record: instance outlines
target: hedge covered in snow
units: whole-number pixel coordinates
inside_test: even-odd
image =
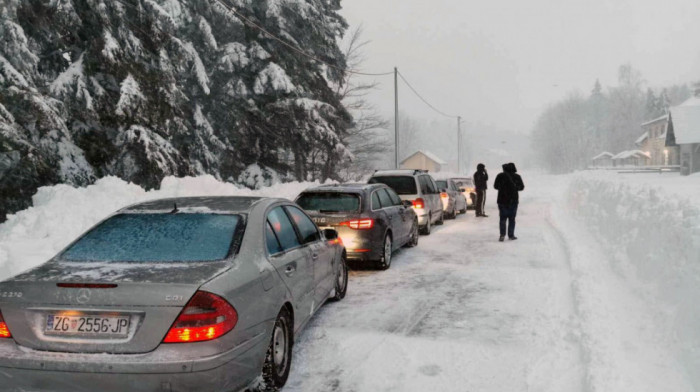
[[[567,193],[568,206],[594,235],[611,262],[613,270],[634,284],[636,292],[654,312],[658,322],[663,325],[688,369],[700,369],[700,308],[697,303],[700,298],[700,202],[696,188],[700,188],[700,176],[686,177],[652,177],[624,177],[614,174],[608,177],[597,174],[580,174],[572,181]],[[700,383],[700,372],[691,375],[695,383]]]

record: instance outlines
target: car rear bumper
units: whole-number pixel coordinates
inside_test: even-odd
[[[384,236],[385,230],[380,227],[376,226],[372,229],[368,230],[355,230],[344,227],[339,227],[336,229],[346,249],[347,259],[355,261],[364,261],[379,260],[382,256]]]
[[[19,347],[14,341],[0,342],[0,383],[2,391],[48,391],[57,392],[102,391],[107,392],[135,391],[164,392],[187,391],[238,391],[249,385],[260,373],[268,342],[262,334],[230,350],[212,355],[195,358],[175,345],[164,345],[150,353],[133,355],[55,353],[38,351]]]

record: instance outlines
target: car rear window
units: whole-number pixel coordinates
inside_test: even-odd
[[[454,180],[458,187],[474,187],[472,179],[457,179],[455,180]]]
[[[382,183],[392,188],[397,194],[402,195],[412,195],[417,194],[416,182],[414,177],[408,176],[378,176],[376,177],[372,177],[369,181],[369,183]]]
[[[359,195],[350,193],[320,192],[311,192],[307,193],[303,193],[296,201],[299,206],[308,211],[335,212],[358,212],[360,209],[360,199]]]
[[[198,262],[222,260],[229,255],[240,219],[239,215],[211,214],[146,214],[123,214],[114,216],[98,225],[82,237],[61,255],[63,260],[74,262]]]

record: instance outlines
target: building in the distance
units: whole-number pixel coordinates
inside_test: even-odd
[[[694,96],[680,105],[670,109],[670,116],[668,128],[668,135],[666,145],[670,147],[678,147],[680,156],[680,169],[682,175],[688,175],[696,172],[700,172],[700,90],[698,90]]]
[[[612,157],[614,156],[612,153],[605,151],[591,159],[592,164],[591,165],[592,168],[608,168],[613,166]]]
[[[628,151],[624,151],[612,157],[613,166],[622,168],[627,167],[633,167],[648,166],[651,158],[649,153],[639,150],[630,150]]]
[[[438,172],[448,164],[445,161],[430,152],[419,150],[408,157],[401,162],[400,167],[402,169],[415,169],[428,170],[432,172]]]
[[[635,143],[640,150],[649,154],[650,158],[648,164],[652,166],[678,166],[680,163],[680,148],[677,146],[669,146],[667,142],[668,138],[669,118],[669,114],[664,115],[641,125],[643,133]]]

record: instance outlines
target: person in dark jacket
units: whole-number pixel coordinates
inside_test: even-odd
[[[488,176],[488,174],[485,168],[485,164],[479,163],[477,166],[477,170],[473,176],[475,186],[476,194],[475,209],[476,213],[476,217],[489,217],[485,213],[485,208],[484,210],[486,195]]]
[[[517,213],[519,202],[519,192],[524,190],[524,184],[521,176],[517,174],[517,169],[514,163],[508,163],[503,165],[503,172],[498,174],[494,183],[494,188],[498,190],[498,195],[497,200],[500,216],[500,236],[499,241],[504,241],[506,233],[506,222],[508,222],[508,228],[507,233],[510,240],[516,240],[517,238],[514,233],[515,227],[515,220]]]

